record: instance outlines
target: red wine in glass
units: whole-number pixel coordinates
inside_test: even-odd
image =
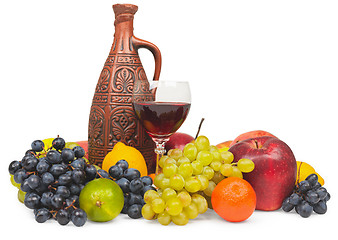
[[[191,104],[183,102],[158,102],[150,101],[148,102],[135,102],[133,103],[136,114],[142,123],[149,135],[153,138],[168,138],[174,133],[178,130],[185,120],[188,114]]]

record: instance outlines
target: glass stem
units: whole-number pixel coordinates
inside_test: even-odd
[[[157,154],[156,159],[156,164],[155,175],[158,175],[159,171],[159,161],[163,155],[164,155],[166,151],[165,149],[165,145],[166,141],[155,141],[156,145],[155,152]]]

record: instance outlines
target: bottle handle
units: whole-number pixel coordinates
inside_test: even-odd
[[[132,40],[133,46],[134,44],[135,49],[144,48],[148,49],[153,54],[155,62],[155,68],[154,73],[153,80],[159,80],[160,73],[161,69],[162,60],[161,55],[161,53],[158,47],[155,45],[147,41],[137,38],[134,36],[133,36]]]

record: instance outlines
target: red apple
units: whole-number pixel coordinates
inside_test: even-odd
[[[188,143],[189,143],[195,139],[190,135],[184,133],[176,132],[170,136],[169,141],[165,144],[165,148],[167,152],[168,151],[171,149],[179,148],[179,149],[183,150],[184,146]]]
[[[256,209],[259,210],[270,211],[275,210],[280,208],[284,199],[292,193],[296,179],[297,167],[296,160],[292,151],[288,145],[275,137],[265,136],[263,137],[251,138],[240,142],[232,146],[229,151],[233,153],[235,162],[242,158],[250,159],[255,163],[255,167],[252,172],[243,174],[243,178],[249,182],[255,190],[257,197]]]
[[[250,138],[260,137],[265,136],[269,136],[277,138],[277,137],[270,133],[266,131],[260,130],[256,130],[254,131],[250,131],[242,134],[237,137],[230,143],[230,147],[239,142]]]

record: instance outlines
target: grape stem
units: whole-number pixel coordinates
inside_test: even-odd
[[[200,132],[202,124],[203,123],[205,119],[203,118],[202,118],[199,125],[197,133],[195,137],[195,141],[196,140]]]

